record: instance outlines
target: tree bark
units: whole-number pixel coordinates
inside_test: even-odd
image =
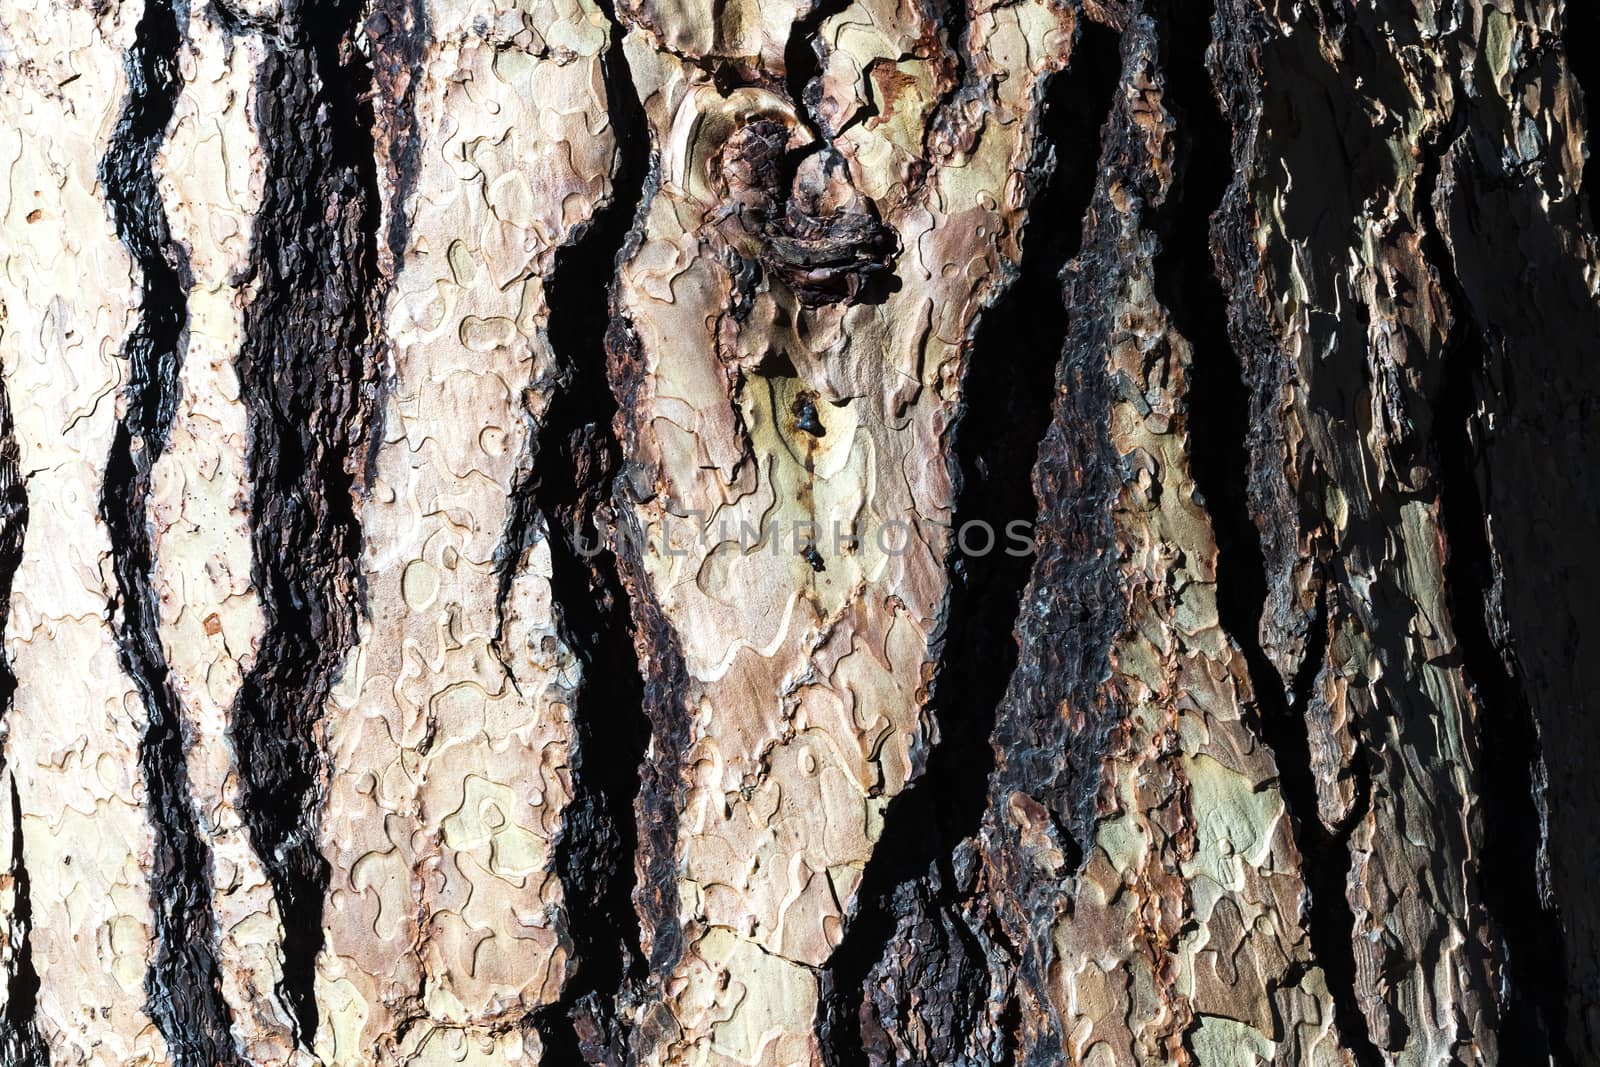
[[[349,1065],[1320,1065],[1581,1064],[1600,1060],[1600,876],[1587,828],[1600,811],[1600,733],[1584,711],[1600,680],[1592,441],[1600,440],[1600,265],[1586,176],[1584,8],[1557,0],[1033,0],[945,2],[629,0],[242,0],[0,4],[0,590],[7,593],[0,689],[0,1064]]]

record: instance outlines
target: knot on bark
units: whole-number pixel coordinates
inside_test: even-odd
[[[759,118],[736,129],[717,156],[717,170],[740,230],[759,241],[758,259],[767,272],[787,286],[805,306],[816,307],[839,302],[857,303],[867,295],[871,282],[888,272],[899,249],[896,234],[881,222],[874,204],[853,186],[844,158],[832,148],[790,148],[790,126],[773,118]],[[796,151],[809,152],[794,165]]]
[[[805,306],[815,307],[838,302],[855,303],[862,299],[871,282],[888,272],[899,249],[896,234],[882,223],[872,202],[853,187],[843,157],[830,148],[807,157],[799,167],[782,217],[768,221],[763,237],[762,261],[768,270],[782,280]]]

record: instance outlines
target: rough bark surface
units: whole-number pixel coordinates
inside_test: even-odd
[[[1572,0],[218,0],[0,4],[0,1065],[909,1065],[1584,1064],[1600,1060],[1600,872],[1591,843],[1600,741],[1585,704],[1600,685],[1597,479],[1587,451],[1600,436],[1600,265],[1586,176],[1587,7]]]

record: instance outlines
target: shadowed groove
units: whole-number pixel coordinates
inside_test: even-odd
[[[310,1047],[319,1023],[314,988],[328,870],[318,842],[325,764],[319,728],[330,691],[354,642],[363,598],[360,565],[362,538],[356,507],[374,445],[379,385],[375,324],[382,301],[377,272],[379,202],[371,104],[372,74],[353,38],[363,11],[359,2],[286,0],[278,34],[267,35],[256,87],[256,120],[266,172],[250,264],[259,290],[247,310],[237,370],[249,418],[247,454],[253,577],[266,623],[256,661],[239,690],[229,725],[239,773],[241,818],[272,885],[284,930],[280,994],[293,1013],[300,1045]]]
[[[1381,1060],[1367,1033],[1367,1022],[1357,1002],[1353,918],[1345,887],[1351,863],[1347,836],[1366,804],[1364,752],[1356,757],[1358,811],[1341,833],[1330,833],[1320,824],[1304,717],[1327,639],[1326,603],[1312,624],[1299,677],[1285,682],[1261,646],[1259,626],[1266,603],[1268,579],[1260,532],[1250,512],[1248,443],[1251,418],[1250,390],[1228,332],[1226,296],[1216,270],[1210,224],[1234,177],[1230,129],[1221,112],[1206,68],[1216,15],[1213,6],[1173,1],[1164,42],[1171,100],[1181,135],[1175,203],[1165,212],[1163,249],[1156,262],[1157,289],[1179,332],[1190,342],[1193,364],[1188,394],[1191,471],[1205,502],[1217,546],[1217,604],[1219,621],[1244,658],[1258,709],[1255,725],[1273,753],[1310,897],[1308,931],[1314,959],[1324,970],[1335,1007],[1335,1020],[1347,1046],[1363,1067]]]
[[[0,1014],[0,1063],[16,1067],[48,1067],[48,1050],[34,1023],[40,980],[32,958],[30,939],[32,924],[31,884],[25,861],[22,808],[15,776],[11,780],[11,822],[13,858],[10,872],[13,906],[5,922],[10,926],[6,938],[11,958],[0,977],[6,984],[5,1009]],[[29,514],[28,494],[20,464],[8,391],[0,381],[0,643],[9,624],[9,608],[13,579],[22,559]],[[5,768],[5,742],[8,735],[7,719],[18,683],[7,656],[0,650],[0,772]]]
[[[512,493],[511,512],[497,559],[502,614],[521,555],[540,535],[549,539],[552,597],[562,633],[584,666],[569,758],[574,796],[564,811],[554,847],[554,865],[562,885],[576,967],[559,1000],[534,1016],[547,1056],[560,1063],[620,1064],[626,1061],[626,1028],[617,1011],[630,985],[643,981],[645,966],[638,916],[632,903],[638,838],[633,809],[651,726],[644,712],[644,683],[631,638],[629,600],[611,550],[602,546],[597,511],[609,500],[622,453],[612,425],[618,409],[607,379],[605,341],[610,314],[608,282],[614,277],[643,193],[651,153],[647,126],[623,50],[623,27],[609,3],[601,1],[610,26],[610,47],[602,59],[607,108],[618,146],[610,200],[575,238],[558,249],[546,289],[549,306],[548,340],[560,368],[555,395],[541,424],[533,426],[529,463]]]
[[[954,858],[963,841],[979,832],[995,757],[988,740],[1019,652],[1012,632],[1031,570],[1032,555],[1007,553],[1007,525],[1019,521],[1030,529],[1040,513],[1031,478],[1052,413],[1055,377],[1069,323],[1059,275],[1079,249],[1096,180],[1100,137],[1121,71],[1117,34],[1087,22],[1073,48],[1071,64],[1044,88],[1035,163],[1026,170],[1033,185],[1016,278],[978,321],[963,387],[963,412],[954,432],[957,490],[952,529],[977,520],[990,524],[999,548],[969,558],[951,543],[949,626],[929,708],[939,734],[922,774],[890,803],[843,937],[822,973],[818,1025],[825,1061],[839,1066],[872,1063],[861,1023],[878,985],[871,977],[895,955],[899,920],[913,907],[927,915],[914,928],[945,932],[941,965],[927,965],[919,977],[932,984],[920,1009],[958,1055],[989,993],[981,942],[954,910],[970,891],[971,875]]]
[[[146,512],[153,470],[167,445],[180,393],[180,370],[187,337],[188,266],[185,251],[172,239],[154,168],[183,83],[176,67],[188,13],[170,0],[152,0],[145,7],[124,63],[129,85],[126,105],[98,171],[117,230],[141,275],[139,316],[122,349],[129,368],[123,410],[106,464],[99,510],[108,528],[117,590],[111,605],[121,665],[137,688],[147,719],[138,754],[155,849],[150,877],[154,947],[146,982],[148,1009],[176,1064],[209,1067],[238,1063],[216,957],[209,846],[201,835],[190,795],[183,725],[159,633],[159,601],[152,584],[152,534]]]
[[[1487,537],[1487,517],[1479,485],[1481,426],[1479,397],[1490,356],[1454,268],[1452,255],[1439,228],[1434,199],[1449,146],[1461,138],[1465,123],[1458,119],[1427,146],[1416,194],[1416,212],[1422,224],[1424,254],[1446,296],[1454,320],[1444,350],[1431,447],[1439,473],[1440,519],[1446,542],[1445,581],[1450,617],[1461,653],[1463,671],[1479,709],[1484,751],[1481,791],[1484,815],[1483,886],[1503,972],[1499,1031],[1503,1048],[1560,1064],[1576,1063],[1567,1041],[1567,952],[1558,905],[1549,894],[1548,803],[1543,786],[1547,772],[1538,728],[1512,652],[1497,645],[1492,632],[1500,567]]]

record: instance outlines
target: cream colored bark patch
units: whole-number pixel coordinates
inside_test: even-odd
[[[533,1064],[539,1052],[525,1017],[560,995],[572,953],[551,850],[572,790],[567,765],[574,702],[580,700],[580,666],[561,635],[551,600],[549,547],[540,529],[512,568],[503,602],[496,554],[507,531],[510,495],[530,456],[530,437],[554,396],[554,366],[542,333],[548,313],[542,288],[556,251],[608,195],[613,151],[598,60],[607,37],[595,8],[577,3],[557,11],[436,5],[418,93],[419,174],[404,212],[408,236],[387,312],[388,400],[373,486],[362,508],[370,615],[329,708],[328,742],[332,771],[323,823],[323,848],[332,869],[317,987],[323,1022],[316,1049],[333,1063]]]
[[[108,609],[114,590],[107,531],[97,513],[126,368],[119,354],[136,310],[135,272],[113,229],[97,179],[97,166],[124,101],[123,55],[139,10],[21,2],[0,7],[0,157],[7,166],[0,190],[0,350],[31,507],[23,558],[15,577],[5,647],[20,682],[9,718],[6,763],[17,782],[23,811],[23,857],[31,877],[33,962],[40,979],[37,1025],[61,1061],[125,1067],[166,1062],[164,1044],[142,1007],[151,936],[148,872],[152,854],[136,757],[145,719],[141,701],[118,662]]]

